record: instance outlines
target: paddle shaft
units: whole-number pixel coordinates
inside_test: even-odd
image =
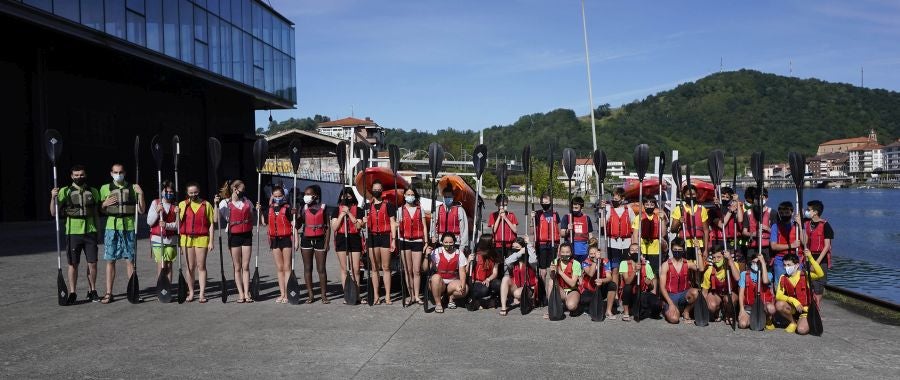
[[[255,252],[255,261],[254,265],[255,269],[258,269],[258,261],[260,245],[259,238],[260,223],[263,215],[260,215],[260,209],[257,208],[257,214],[255,232],[256,237]],[[256,206],[259,206],[261,202],[261,191],[262,186],[261,181],[261,172],[258,172],[257,191],[257,201]]]
[[[59,214],[58,195],[53,199],[54,207],[54,213],[56,236],[56,244],[58,260],[58,269],[61,270],[61,246],[60,229]],[[54,161],[52,165],[52,169],[53,179],[54,188],[58,188],[58,182],[57,167]]]

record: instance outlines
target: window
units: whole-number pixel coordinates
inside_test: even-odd
[[[271,13],[266,10],[264,10],[260,7],[261,11],[263,15],[262,18],[263,22],[262,25],[262,35],[263,41],[268,44],[272,44],[272,17]]]
[[[84,25],[97,30],[104,30],[104,11],[103,0],[82,0],[80,5],[81,7],[81,23]]]
[[[127,39],[131,42],[142,46],[146,46],[146,28],[144,16],[129,10],[126,12],[127,30]]]
[[[254,83],[253,54],[253,37],[248,33],[243,31],[242,35],[243,61],[243,75],[244,83],[252,87]]]
[[[178,0],[164,0],[163,5],[163,26],[164,48],[165,54],[178,59],[180,57],[179,42],[179,29],[178,25],[179,21],[179,5]]]
[[[265,89],[264,88],[265,83],[264,76],[264,70],[258,67],[254,67],[254,81],[253,86],[261,90]]]
[[[261,6],[254,2],[252,5],[252,33],[254,37],[258,38],[262,38],[263,15]]]
[[[53,10],[52,0],[24,0],[25,4],[31,5],[31,6],[42,9],[48,12],[52,12]]]
[[[283,87],[282,78],[282,53],[278,52],[277,50],[273,50],[274,60],[274,67],[273,72],[274,80],[272,90],[271,92],[275,93],[278,97],[284,97],[282,91]]]
[[[105,27],[106,33],[123,39],[126,37],[125,32],[126,17],[125,12],[125,4],[124,0],[106,0],[105,5]]]
[[[206,5],[206,8],[211,14],[220,15],[220,6],[221,0],[211,0],[213,1],[209,1]],[[225,0],[224,3],[228,4],[228,0]]]
[[[130,10],[136,13],[144,15],[145,11],[145,1],[143,0],[127,0],[126,7]]]
[[[73,1],[58,1],[58,0],[54,2],[53,13],[57,15],[74,21],[79,23],[80,16],[79,3],[77,0]]]
[[[204,68],[208,68],[207,60],[208,56],[208,45],[202,41],[196,40],[194,43],[195,49],[194,53],[195,65]]]
[[[273,51],[272,47],[268,45],[264,45],[264,49],[265,57],[264,55],[265,84],[265,91],[272,93],[274,92],[274,76],[275,70],[274,66]]]
[[[232,67],[232,78],[239,82],[243,82],[243,78],[242,74],[243,70],[243,62],[242,58],[243,54],[242,45],[242,33],[238,27],[233,26],[231,29],[231,49],[230,53],[231,55],[230,60]]]
[[[240,0],[231,0],[230,3],[231,7],[230,12],[231,10],[231,21],[234,26],[241,27],[242,25],[242,5],[241,7],[242,1]]]
[[[217,2],[220,8],[219,10],[219,14],[222,20],[228,22],[231,18],[231,5],[230,7],[231,1],[229,0],[222,0]]]
[[[221,55],[220,51],[221,47],[219,35],[219,18],[213,15],[208,15],[209,31],[208,33],[210,70],[216,73],[221,73],[221,67],[220,65]]]
[[[198,7],[194,7],[194,37],[198,40],[204,42],[208,42],[207,21],[207,13],[202,9]]]
[[[146,12],[145,10],[147,33],[147,47],[157,51],[162,51],[162,4],[161,0],[146,0]]]
[[[248,32],[252,30],[251,5],[251,0],[241,0],[241,4],[242,16],[241,15],[242,22],[242,26],[241,24],[243,30]]]
[[[181,59],[186,62],[193,63],[193,40],[193,5],[187,0],[179,0],[180,26],[180,43]]]
[[[264,60],[263,49],[263,45],[261,41],[257,39],[253,39],[253,65],[260,68],[264,67],[263,58]]]
[[[282,22],[277,18],[273,17],[272,32],[272,44],[274,48],[280,50],[282,49],[281,44],[281,28]]]

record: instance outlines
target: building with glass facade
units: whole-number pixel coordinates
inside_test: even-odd
[[[294,24],[262,1],[253,0],[0,0],[0,95],[0,115],[4,115],[5,139],[15,147],[1,151],[0,179],[23,183],[24,195],[4,191],[0,199],[0,221],[46,218],[46,191],[50,190],[48,166],[40,144],[43,131],[51,128],[61,131],[66,145],[60,163],[61,178],[67,179],[68,166],[77,163],[87,165],[91,185],[98,187],[107,181],[109,165],[118,160],[133,167],[132,143],[138,134],[147,145],[154,134],[166,140],[178,133],[183,145],[182,183],[192,179],[208,187],[205,143],[208,136],[217,136],[223,143],[223,168],[219,178],[238,178],[255,175],[250,151],[254,136],[253,115],[255,110],[292,108],[297,104],[295,38]],[[155,168],[146,148],[141,163],[146,174]],[[153,181],[141,181],[145,188],[155,188],[155,176],[146,176]]]

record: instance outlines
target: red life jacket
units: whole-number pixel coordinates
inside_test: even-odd
[[[709,219],[709,224],[711,239],[721,241],[723,238],[722,228],[716,223],[711,219]],[[725,238],[730,239],[734,239],[735,235],[735,222],[736,218],[733,214],[729,219],[724,228],[724,234]],[[724,218],[724,214],[720,217]]]
[[[528,285],[534,288],[537,286],[537,278],[534,269],[529,265],[521,265],[517,263],[513,266],[512,271],[512,279],[516,287],[523,287],[525,282],[527,281]],[[524,280],[523,281],[522,267],[524,267],[526,272],[527,280]]]
[[[681,272],[677,272],[672,260],[670,259],[667,264],[668,265],[666,289],[668,293],[672,294],[676,293],[680,293],[690,288],[688,277],[688,262],[684,260],[681,268]]]
[[[346,233],[353,235],[360,233],[356,226],[349,218],[345,218],[339,225],[336,231],[337,234],[344,234],[346,225],[348,228]],[[356,216],[358,208],[355,204],[350,207],[349,211],[350,215]]]
[[[710,287],[709,291],[713,293],[719,295],[724,295],[728,293],[728,281],[730,281],[732,286],[731,287],[732,291],[738,289],[738,285],[732,277],[728,276],[726,271],[726,278],[721,280],[717,277],[717,273],[716,267],[710,266],[711,271],[710,278]],[[724,264],[727,265],[727,262]]]
[[[535,216],[535,224],[537,227],[537,245],[555,245],[559,240],[559,231],[558,214],[554,211],[550,212],[549,218],[546,213],[540,210]]]
[[[449,260],[446,258],[443,252],[438,253],[437,273],[445,280],[450,280],[459,279],[459,261],[460,255],[459,251],[456,251]]]
[[[164,207],[162,213],[162,218],[159,219],[158,222],[151,227],[151,235],[156,236],[166,236],[170,234],[162,225],[163,224],[172,223],[176,221],[176,214],[174,210],[175,205],[170,204],[170,208],[168,212],[166,212]],[[160,205],[161,200],[157,199],[153,201]]]
[[[744,304],[747,306],[753,306],[755,301],[756,287],[757,284],[752,280],[750,271],[745,271],[745,277]],[[773,296],[769,285],[764,284],[760,284],[760,296],[763,303],[771,303],[773,300]]]
[[[631,212],[626,208],[620,216],[614,209],[610,209],[606,227],[609,237],[613,238],[628,239],[632,237],[633,231],[631,225]]]
[[[627,270],[625,276],[619,276],[619,295],[621,300],[621,292],[626,285],[624,281],[625,277],[633,276],[635,271],[633,263],[629,261],[626,261]],[[642,292],[648,291],[649,287],[649,283],[647,279],[646,272],[646,260],[642,260],[642,263],[640,273],[640,287]],[[633,291],[637,286],[637,282],[633,281],[630,285]]]
[[[660,227],[659,223],[660,219],[658,215],[654,215],[652,222],[646,213],[642,211],[641,214],[641,238],[645,240],[658,240],[660,232]]]
[[[593,276],[588,275],[584,270],[579,288],[579,291],[582,293],[586,291],[595,292],[597,287],[594,281],[597,277],[596,278],[597,273]],[[607,260],[603,258],[599,264],[598,262],[599,278],[602,279],[606,276],[606,271],[605,267]],[[593,259],[586,259],[592,265],[594,266]]]
[[[681,217],[685,228],[680,234],[683,239],[687,240],[692,238],[696,238],[699,240],[703,240],[703,227],[702,214],[703,206],[697,204],[695,209],[688,212],[690,208],[689,205],[686,209],[683,205]],[[685,219],[687,214],[692,215],[690,220]]]
[[[308,238],[321,237],[325,235],[327,227],[325,218],[326,211],[325,207],[321,206],[315,211],[311,209],[308,205],[303,212],[303,218],[302,222],[303,226],[303,237]]]
[[[411,216],[409,213],[409,209],[403,205],[402,209],[400,229],[400,236],[405,239],[410,240],[419,240],[424,238],[424,231],[422,221],[421,207],[415,207],[415,210]]]
[[[503,243],[509,244],[516,240],[517,235],[516,232],[512,230],[506,222],[501,222],[498,226],[497,230],[494,234],[493,239],[497,247],[500,247],[504,245]],[[495,212],[490,215],[489,225],[493,226],[493,223],[497,220],[498,216],[498,212]],[[507,215],[511,221],[516,217],[510,212],[509,211]]]
[[[784,294],[790,297],[795,298],[800,302],[802,306],[809,306],[808,293],[808,286],[806,278],[806,274],[801,272],[799,280],[796,285],[792,284],[791,283],[787,275],[783,275],[779,283],[780,283],[784,291]]]
[[[284,204],[280,206],[270,205],[268,216],[268,235],[271,237],[280,237],[291,236],[292,230],[289,218],[290,205]]]
[[[246,198],[242,198],[243,208],[239,208],[229,199],[226,204],[227,204],[229,212],[228,225],[229,231],[233,234],[250,233],[252,226],[253,204]]]
[[[787,229],[785,228],[779,223],[775,225],[778,230],[778,236],[777,243],[782,244],[788,244],[792,243],[797,240],[797,230],[794,224],[792,222]],[[785,249],[787,250],[775,251],[775,256],[783,256],[788,253],[792,249]]]
[[[181,221],[181,234],[192,237],[204,236],[208,236],[209,234],[210,223],[206,215],[207,202],[203,200],[200,201],[200,206],[196,212],[193,211],[190,201],[186,201],[185,216]]]
[[[474,281],[483,281],[489,277],[493,273],[493,269],[495,264],[494,260],[490,258],[486,258],[483,256],[479,256],[477,259],[477,264],[474,270]]]
[[[569,227],[573,232],[573,241],[587,241],[589,236],[588,227],[588,219],[586,214],[582,212],[580,216],[574,216],[570,213],[568,216],[570,223]]]
[[[568,277],[572,277],[573,269],[573,265],[578,262],[574,259],[570,259],[568,265],[562,269],[562,273],[564,273]],[[562,278],[562,276],[558,275],[556,277],[557,283],[561,288],[566,289],[572,289]],[[562,261],[557,261],[558,265]]]
[[[757,248],[757,230],[759,223],[751,209],[746,214],[748,218],[749,224],[748,230],[752,235],[750,239],[749,247],[753,248]],[[770,208],[764,208],[762,215],[762,225],[769,227],[771,227],[770,218]],[[763,247],[769,247],[771,235],[769,231],[763,230],[761,238]]]
[[[438,236],[442,236],[445,232],[449,232],[455,235],[460,235],[459,214],[460,205],[452,205],[447,211],[445,204],[438,205],[436,224],[437,222],[436,229]]]
[[[367,218],[367,227],[370,232],[377,234],[389,233],[391,230],[391,226],[390,217],[388,213],[388,203],[382,202],[379,207],[375,207],[374,203],[369,206]]]
[[[826,220],[822,219],[816,226],[815,228],[812,228],[811,221],[807,221],[804,226],[807,236],[808,245],[807,246],[810,251],[816,254],[821,253],[825,247],[825,228]],[[826,254],[826,261],[828,268],[831,268],[831,251],[829,250]]]

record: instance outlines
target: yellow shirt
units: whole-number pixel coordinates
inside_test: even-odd
[[[800,268],[791,276],[783,275],[779,283],[776,293],[776,300],[786,302],[792,305],[795,309],[799,310],[802,305],[798,299],[794,297],[791,297],[785,294],[784,281],[789,281],[795,287],[801,278],[801,272],[802,268]],[[810,280],[817,280],[825,276],[825,274],[818,262],[817,262],[808,255],[806,262],[811,265]]]
[[[708,213],[706,208],[699,204],[695,204],[693,210],[691,208],[689,204],[684,204],[679,207],[675,207],[671,214],[671,217],[673,221],[677,220],[679,224],[684,223],[683,226],[688,229],[692,228],[695,221],[693,217],[698,211],[704,226],[708,220]],[[685,238],[687,248],[694,247],[693,239]],[[704,242],[702,236],[698,236],[697,241],[700,248],[704,247]],[[681,211],[683,207],[686,212],[687,219],[683,220]],[[679,234],[679,236],[683,236],[683,234]],[[696,226],[702,228],[702,226]]]
[[[711,279],[713,267],[709,266],[706,270],[704,274],[702,283],[700,288],[708,290],[711,288]],[[716,269],[716,277],[719,282],[724,282],[727,274],[725,266],[720,269]]]
[[[660,250],[660,243],[658,237],[659,232],[655,231],[653,239],[640,239],[641,252],[646,255],[658,255]],[[640,217],[632,217],[632,230],[637,232],[640,226],[640,222],[643,217],[643,211]],[[655,214],[648,219],[651,221],[655,220],[658,216]]]

